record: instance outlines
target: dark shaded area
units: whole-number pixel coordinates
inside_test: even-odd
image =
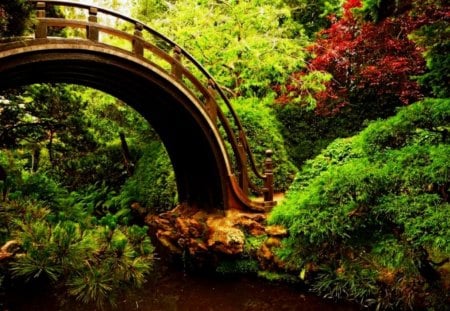
[[[307,293],[302,289],[292,285],[274,283],[251,277],[221,277],[217,275],[201,275],[197,273],[189,275],[178,269],[163,267],[159,267],[157,275],[142,288],[127,293],[118,297],[116,310],[110,307],[104,310],[115,310],[127,311],[136,310],[151,311],[158,310],[191,311],[203,310],[216,311],[270,311],[274,310],[287,311],[353,311],[360,310],[357,306],[346,303],[339,303],[325,300]],[[56,294],[44,288],[40,290],[28,290],[24,292],[9,292],[8,305],[14,311],[68,310],[72,311],[95,310],[95,306],[88,306],[72,301],[65,300]]]
[[[30,18],[32,5],[25,0],[8,0],[0,2],[0,37],[17,36],[22,34],[30,25]]]

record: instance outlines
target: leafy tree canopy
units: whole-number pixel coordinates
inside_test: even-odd
[[[311,36],[321,29],[327,28],[331,25],[330,15],[341,15],[342,4],[343,0],[284,0],[291,7],[293,19],[304,27],[307,34]]]
[[[30,25],[31,4],[25,0],[8,0],[0,2],[0,37],[17,36],[21,35]]]
[[[429,92],[444,98],[448,91],[448,59],[445,52],[449,41],[444,39],[448,28],[448,5],[439,0],[431,1],[396,1],[394,6],[385,1],[373,1],[347,0],[343,6],[344,10],[342,17],[334,20],[330,28],[323,30],[311,48],[314,57],[308,65],[307,69],[293,74],[289,84],[275,87],[280,94],[278,102],[283,104],[295,102],[312,107],[321,115],[330,115],[343,112],[361,115],[362,119],[371,119],[392,114],[398,106],[409,104],[421,98]],[[375,21],[363,20],[364,15]]]
[[[164,2],[150,0],[140,2],[135,13],[138,18],[148,22],[158,30],[172,38],[196,57],[229,92],[233,96],[263,97],[271,91],[270,85],[274,83],[282,83],[286,77],[286,72],[290,72],[300,69],[305,65],[304,61],[305,53],[300,47],[307,43],[307,38],[301,25],[293,21],[290,9],[281,1],[204,1],[190,0],[171,2]]]

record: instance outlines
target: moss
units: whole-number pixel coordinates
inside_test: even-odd
[[[247,254],[252,254],[256,252],[262,245],[267,238],[267,236],[266,235],[263,235],[259,236],[247,236],[245,242],[244,248],[244,252]]]
[[[270,271],[258,271],[258,276],[272,282],[277,282],[282,281],[280,282],[296,283],[300,283],[301,281],[300,279],[290,274]]]
[[[257,261],[253,259],[246,258],[244,259],[228,260],[224,260],[220,262],[216,269],[216,272],[226,275],[235,274],[248,274],[255,273],[259,270],[259,266]]]

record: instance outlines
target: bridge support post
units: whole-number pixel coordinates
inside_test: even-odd
[[[140,23],[136,23],[135,26],[134,36],[132,44],[132,49],[134,54],[139,57],[143,57],[144,53],[144,48],[142,36],[143,25]]]
[[[172,67],[171,71],[172,75],[178,79],[181,79],[182,77],[181,63],[182,61],[182,52],[181,50],[177,45],[174,49],[173,54],[173,58],[177,61],[172,63]]]
[[[215,90],[215,84],[212,80],[208,80],[208,89],[209,95],[206,101],[206,109],[211,119],[216,126],[217,124],[217,107],[216,103],[214,99],[216,97]]]
[[[247,196],[249,195],[249,180],[247,168],[247,161],[246,152],[245,148],[243,144],[244,138],[242,137],[246,134],[242,131],[240,131],[239,134],[238,149],[240,162],[238,166],[240,172],[239,177],[239,184],[244,194]]]
[[[40,19],[37,25],[36,24],[35,37],[36,39],[40,39],[47,38],[48,27],[46,22],[41,21]],[[36,7],[37,9],[36,16],[38,19],[47,17],[46,16],[46,3],[44,2],[37,2]]]
[[[266,150],[266,158],[264,162],[264,172],[265,176],[264,185],[264,202],[272,202],[274,197],[273,175],[273,163],[272,159],[273,151],[269,149],[270,150]]]
[[[98,27],[97,27],[93,25],[89,24],[89,27],[88,25],[86,30],[87,36],[87,38],[92,41],[98,42],[99,40],[99,32]],[[97,8],[91,7],[89,9],[89,15],[88,19],[89,23],[97,23],[97,15],[98,11]]]

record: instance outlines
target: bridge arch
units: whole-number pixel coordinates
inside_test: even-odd
[[[38,10],[37,15],[39,20],[34,38],[12,38],[0,43],[0,89],[36,83],[70,83],[83,85],[101,90],[122,100],[143,115],[159,135],[169,154],[176,176],[180,202],[203,208],[213,207],[262,209],[275,204],[270,196],[263,203],[251,201],[248,197],[248,176],[246,170],[247,160],[245,153],[249,151],[242,129],[236,135],[215,100],[209,87],[204,85],[182,66],[180,57],[172,57],[155,46],[142,40],[140,32],[145,26],[124,16],[136,24],[136,32],[132,35],[98,24],[95,16],[99,9],[107,13],[111,11],[63,1],[36,1]],[[45,17],[45,3],[52,3],[87,8],[90,14],[88,22],[71,21]],[[70,26],[86,29],[86,39],[74,38],[53,38],[47,36],[47,28],[53,25],[65,27]],[[102,29],[106,32],[129,40],[132,44],[132,51],[127,51],[98,41],[98,32]],[[161,66],[144,58],[145,47],[171,64],[171,70],[165,69]],[[232,150],[238,155],[232,164],[223,138],[218,128],[218,119],[228,136]],[[183,75],[188,78],[190,84],[195,85],[193,90],[182,79]],[[261,177],[270,182],[270,171]],[[215,86],[214,80],[207,75],[209,85]],[[183,50],[174,45],[175,51],[182,55]]]

